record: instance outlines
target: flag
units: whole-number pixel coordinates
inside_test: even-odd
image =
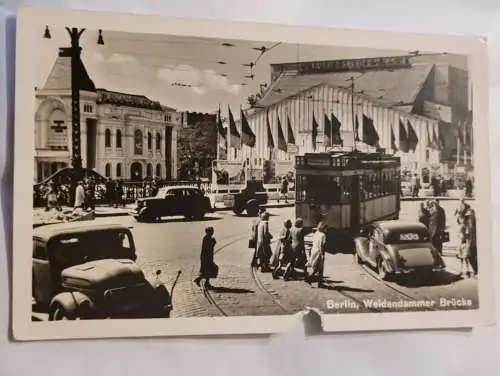
[[[278,124],[278,149],[286,152],[287,150],[287,143],[285,138],[284,135],[280,119],[278,114],[277,120]]]
[[[399,150],[400,150],[405,153],[409,152],[409,147],[408,136],[405,125],[404,124],[400,118],[399,123]]]
[[[226,140],[227,132],[227,128],[224,128],[223,125],[221,115],[221,110],[219,106],[217,121],[218,142],[219,146],[225,149],[227,146],[227,138]]]
[[[329,118],[327,114],[324,114],[324,132],[325,138],[328,138],[328,144],[331,145],[332,145],[332,125]]]
[[[267,144],[268,148],[273,149],[274,149],[275,146],[271,129],[268,113],[266,113],[266,117],[267,135]]]
[[[288,144],[292,144],[295,145],[295,140],[293,131],[290,120],[289,116],[287,116],[287,132]]]
[[[365,115],[363,115],[363,123],[362,121],[363,126],[362,131],[363,131],[362,142],[366,144],[374,147],[379,148],[379,136],[375,128],[374,124],[373,119],[372,119]]]
[[[243,109],[240,109],[240,115],[242,126],[242,143],[250,147],[255,147],[256,139],[256,137],[252,130],[244,113]]]
[[[408,127],[408,142],[409,150],[414,151],[416,150],[417,145],[419,141],[418,136],[417,136],[415,131],[409,120],[407,121]]]
[[[332,111],[331,118],[332,135],[331,144],[334,145],[341,145],[343,144],[343,140],[342,140],[340,131],[341,129],[341,123]]]
[[[319,126],[316,120],[315,115],[313,112],[312,129],[312,145],[314,152],[316,149],[316,139],[318,134],[318,130]]]
[[[395,153],[398,149],[396,143],[396,141],[394,133],[392,126],[391,127],[391,148]]]
[[[229,120],[230,138],[229,146],[235,148],[240,148],[241,144],[241,140],[240,135],[236,126],[233,115],[228,105]]]
[[[437,150],[438,149],[439,149],[438,141],[435,134],[433,125],[432,124],[430,125],[432,128],[432,132],[429,131],[429,124],[426,128],[427,132],[427,144],[428,148]]]

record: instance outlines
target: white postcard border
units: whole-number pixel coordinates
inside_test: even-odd
[[[479,309],[467,311],[412,312],[369,314],[335,314],[323,315],[323,327],[325,331],[354,331],[410,329],[458,328],[492,324],[495,320],[494,311],[490,198],[490,166],[488,112],[487,50],[486,40],[474,37],[438,36],[369,31],[290,26],[210,20],[179,19],[156,16],[71,10],[33,6],[20,7],[17,22],[14,175],[12,317],[13,337],[22,340],[172,336],[246,334],[260,334],[282,332],[298,321],[295,316],[260,316],[242,317],[80,321],[68,322],[31,322],[31,262],[32,202],[32,178],[34,151],[33,115],[35,111],[34,88],[36,73],[36,59],[32,51],[40,39],[46,24],[61,28],[68,25],[96,29],[148,34],[170,34],[185,36],[226,39],[235,39],[321,45],[334,45],[375,49],[416,50],[428,52],[446,52],[466,55],[469,59],[469,71],[474,83],[474,96],[473,100],[475,155],[476,194],[475,206],[478,220],[479,298]]]

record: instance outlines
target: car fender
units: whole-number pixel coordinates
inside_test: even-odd
[[[64,292],[58,294],[51,300],[49,312],[52,312],[53,308],[57,305],[61,305],[67,314],[73,317],[80,317],[95,309],[94,303],[92,301],[88,296],[80,292]]]
[[[250,199],[246,201],[246,207],[253,205],[259,206],[259,203],[257,199]]]
[[[390,247],[384,247],[381,247],[379,252],[385,265],[388,272],[392,272],[396,270],[396,269],[398,265],[397,259],[398,260],[395,250]]]
[[[366,237],[356,237],[354,240],[355,252],[359,255],[364,258],[367,253],[368,253],[369,243],[369,239]]]

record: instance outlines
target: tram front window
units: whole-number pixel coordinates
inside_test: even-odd
[[[297,187],[302,192],[301,199],[308,202],[313,202],[317,204],[330,205],[336,205],[340,204],[341,198],[341,188],[336,178],[337,177],[319,176],[302,176],[298,181],[301,187]]]

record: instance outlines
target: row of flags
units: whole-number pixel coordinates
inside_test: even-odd
[[[238,129],[230,108],[228,106],[229,124],[228,128],[223,127],[220,107],[218,113],[217,126],[219,142],[219,146],[224,147],[241,148],[242,144],[252,148],[256,146],[256,137],[249,124],[244,111],[240,107],[241,135]],[[394,152],[399,151],[406,153],[410,151],[415,151],[419,142],[419,138],[410,120],[403,121],[399,119],[399,137],[398,141],[391,126],[391,148]],[[266,112],[267,148],[281,150],[286,152],[289,145],[296,145],[292,124],[288,115],[286,117],[287,137],[285,137],[280,117],[277,117],[278,128],[277,145],[274,139],[269,119],[269,114]],[[327,137],[324,144],[328,146],[342,145],[341,128],[342,124],[334,113],[324,114],[324,135]],[[363,113],[362,118],[362,142],[378,149],[380,148],[380,138],[372,119]],[[427,127],[427,147],[431,149],[440,150],[444,148],[444,140],[434,127]],[[319,126],[316,116],[313,112],[312,123],[312,149],[316,151]],[[464,146],[470,144],[466,142],[467,130],[464,123],[459,125],[457,137],[457,142]],[[359,120],[357,115],[355,121],[355,141],[359,141]]]

